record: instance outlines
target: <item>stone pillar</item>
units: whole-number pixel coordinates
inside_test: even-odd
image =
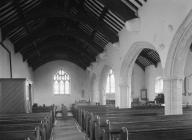
[[[106,97],[105,90],[103,88],[100,95],[100,100],[102,105],[106,105]]]
[[[131,108],[131,94],[129,86],[126,84],[120,84],[120,108]]]
[[[93,102],[100,102],[99,95],[99,93],[97,92],[94,93]]]
[[[166,115],[183,114],[182,107],[182,86],[183,80],[182,78],[174,77],[172,78],[164,78],[164,85],[165,101],[165,115]]]

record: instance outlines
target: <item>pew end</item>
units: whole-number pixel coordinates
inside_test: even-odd
[[[122,127],[121,129],[120,138],[122,140],[129,140],[128,137],[128,129],[126,127]]]
[[[101,139],[99,140],[107,140],[109,139],[105,136],[107,136],[106,131],[104,128],[102,129],[101,130]]]
[[[101,124],[100,121],[100,116],[98,115],[96,115],[96,119],[99,126]]]
[[[107,128],[109,131],[111,129],[111,125],[109,120],[106,120]]]

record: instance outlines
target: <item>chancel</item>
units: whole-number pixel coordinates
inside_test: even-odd
[[[192,13],[192,0],[186,0],[74,0],[0,0],[0,140],[192,140],[192,135]]]

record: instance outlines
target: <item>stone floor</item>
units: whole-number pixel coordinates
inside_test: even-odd
[[[55,125],[53,129],[53,139],[56,140],[86,140],[85,138],[85,134],[82,132],[81,131],[78,125],[74,119],[69,115],[70,116],[63,118],[65,119],[61,118],[57,118],[56,122],[55,120]]]

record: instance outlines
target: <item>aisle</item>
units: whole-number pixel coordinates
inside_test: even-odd
[[[54,140],[85,140],[85,134],[81,132],[79,128],[78,127],[78,126],[75,121],[72,117],[68,117],[65,119],[57,119],[55,123],[55,125],[53,129],[53,134]]]

